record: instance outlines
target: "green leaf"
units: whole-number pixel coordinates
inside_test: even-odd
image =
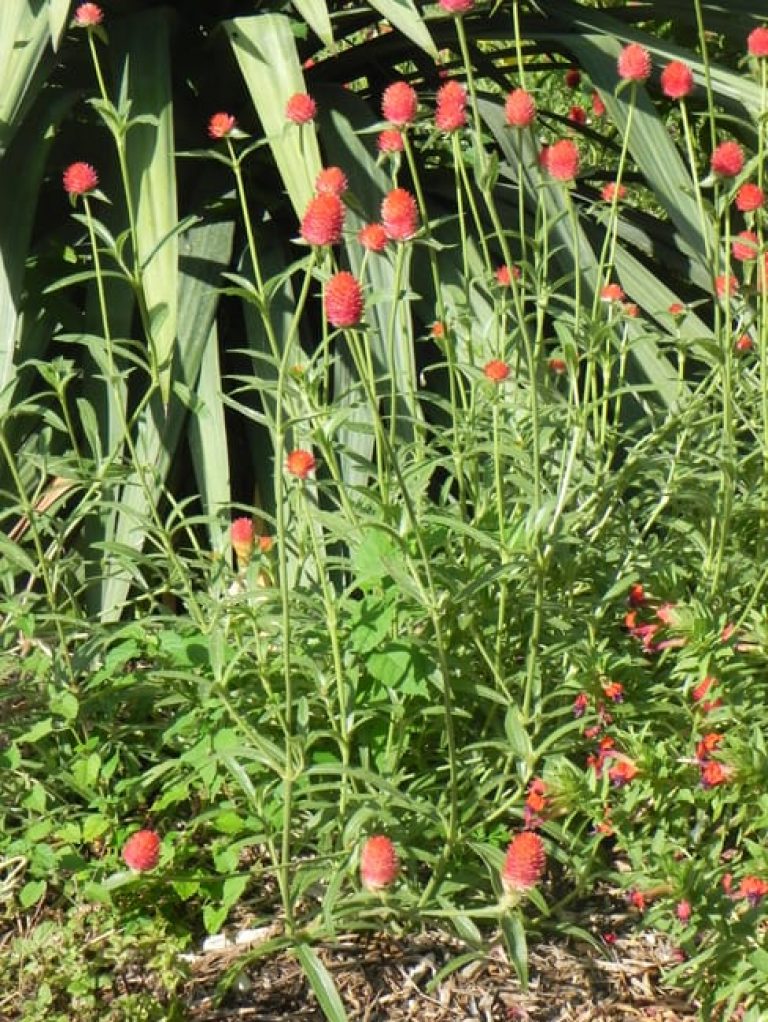
[[[522,988],[524,992],[528,990],[528,955],[525,929],[520,915],[517,911],[501,916],[501,929],[507,953],[517,973]]]
[[[413,0],[368,0],[369,4],[395,27],[419,47],[436,60],[438,56],[437,48]]]
[[[292,0],[293,5],[297,11],[315,33],[322,41],[325,46],[332,49],[334,45],[333,32],[327,6],[324,0]]]
[[[51,43],[52,48],[55,53],[58,49],[65,31],[69,15],[70,0],[48,0],[48,19]]]
[[[34,880],[26,883],[21,889],[18,896],[18,900],[21,908],[26,910],[43,899],[47,890],[47,883],[42,880]]]
[[[313,949],[305,944],[300,944],[291,949],[298,959],[311,986],[320,1006],[328,1022],[347,1022],[347,1017],[342,1000],[330,974]]]

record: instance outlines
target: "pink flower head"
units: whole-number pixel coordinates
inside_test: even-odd
[[[579,149],[571,139],[562,139],[549,146],[545,151],[544,167],[551,176],[557,180],[567,182],[575,178],[579,169]]]
[[[744,164],[744,154],[740,145],[736,141],[728,140],[719,144],[712,153],[710,164],[712,172],[721,177],[735,177],[742,171]]]
[[[754,346],[754,343],[751,337],[745,333],[740,336],[734,343],[735,350],[740,354],[746,353],[752,350]]]
[[[703,788],[708,789],[727,783],[732,779],[733,769],[715,760],[709,760],[702,764],[700,768],[700,780]]]
[[[450,14],[458,16],[469,12],[473,8],[475,0],[438,0],[441,9]]]
[[[739,211],[744,212],[752,212],[762,207],[765,198],[763,190],[756,184],[748,182],[740,187],[736,195],[735,203]]]
[[[302,125],[311,121],[315,118],[317,111],[317,105],[314,99],[306,93],[296,93],[288,99],[285,110],[285,115],[288,120],[298,125]]]
[[[369,891],[375,891],[382,890],[390,886],[396,879],[399,869],[399,862],[394,845],[390,838],[384,835],[373,835],[366,840],[362,849],[360,861],[360,875],[363,886]]]
[[[750,261],[757,258],[759,241],[757,235],[754,231],[746,230],[739,233],[732,243],[732,252],[733,258],[739,261]]]
[[[225,112],[219,112],[212,115],[208,123],[208,134],[211,139],[219,140],[228,136],[236,126],[236,120],[234,116]]]
[[[747,46],[748,52],[752,57],[763,58],[768,57],[768,26],[759,26],[750,32],[747,39]]]
[[[311,245],[321,246],[338,244],[341,240],[344,221],[344,207],[338,195],[330,193],[321,193],[310,200],[301,223],[301,235],[304,241]]]
[[[404,142],[402,134],[398,129],[385,129],[380,132],[377,139],[377,146],[379,150],[384,153],[388,153],[401,152],[404,147]]]
[[[578,68],[572,67],[565,72],[564,78],[564,82],[567,87],[571,89],[575,89],[579,87],[581,80],[581,74]]]
[[[483,371],[486,378],[492,382],[498,384],[503,382],[509,377],[510,371],[510,367],[506,362],[499,360],[491,360],[484,366]]]
[[[505,890],[509,892],[520,892],[533,888],[542,877],[546,863],[546,854],[541,837],[535,832],[528,830],[517,834],[508,846],[501,874],[501,879]]]
[[[550,358],[547,363],[549,371],[555,375],[561,375],[565,373],[567,369],[567,365],[564,359],[556,358]]]
[[[587,120],[586,110],[581,105],[574,105],[570,107],[568,115],[568,121],[572,124],[580,126],[585,125]]]
[[[505,101],[505,115],[507,124],[516,128],[523,128],[532,124],[536,115],[536,104],[532,94],[521,88],[517,88],[508,95]]]
[[[757,877],[753,876],[747,876],[742,879],[738,889],[738,896],[747,899],[750,905],[754,908],[768,893],[768,882]]]
[[[643,82],[650,76],[652,68],[651,58],[647,49],[638,43],[630,43],[623,48],[619,56],[617,64],[619,76],[625,80]]]
[[[518,280],[521,275],[520,267],[514,266],[510,268],[507,264],[502,264],[496,269],[494,274],[496,281],[500,286],[505,287],[510,286],[513,279]]]
[[[683,924],[687,924],[691,917],[692,913],[691,903],[684,899],[676,905],[676,915],[678,920]]]
[[[687,97],[692,91],[694,87],[693,73],[688,65],[681,61],[673,61],[666,65],[661,74],[661,86],[663,94],[671,99],[676,100]]]
[[[94,3],[87,2],[79,5],[75,11],[74,19],[76,27],[92,27],[101,24],[104,17],[103,12],[100,6]]]
[[[354,326],[361,320],[364,304],[362,288],[358,280],[348,271],[339,271],[331,277],[326,286],[325,293],[325,313],[328,320],[334,327],[344,328]]]
[[[676,317],[681,316],[686,312],[684,304],[678,302],[674,302],[669,306],[668,311],[670,314]]]
[[[438,129],[448,133],[458,130],[466,125],[467,117],[466,111],[467,97],[466,91],[460,83],[451,79],[438,89],[436,100],[435,124]]]
[[[596,118],[600,118],[604,116],[606,112],[606,107],[599,93],[595,92],[592,95],[591,101],[592,113]]]
[[[719,747],[723,740],[723,735],[716,732],[707,732],[699,741],[696,746],[696,759],[701,763],[707,761],[712,753]]]
[[[145,829],[134,833],[126,841],[122,850],[122,858],[130,869],[139,872],[149,871],[155,868],[158,863],[160,855],[160,839],[158,834],[152,830]]]
[[[247,517],[239,517],[232,522],[230,529],[230,535],[232,546],[234,550],[239,568],[245,568],[250,561],[254,546],[255,530],[253,520]]]
[[[285,466],[287,472],[302,480],[306,479],[316,468],[316,461],[313,455],[310,451],[302,449],[295,449],[288,453],[286,457]]]
[[[315,180],[315,190],[319,193],[327,193],[340,197],[347,191],[349,186],[347,177],[341,168],[334,166],[323,169],[319,172]]]
[[[619,302],[624,298],[625,294],[620,285],[616,283],[609,283],[602,287],[600,294],[601,300],[608,302]]]
[[[416,200],[410,192],[403,188],[395,188],[386,195],[381,204],[381,221],[384,227],[388,238],[395,241],[405,241],[413,237],[418,229],[418,210]]]
[[[721,299],[725,298],[729,298],[739,293],[739,284],[737,278],[732,275],[728,276],[721,274],[715,278],[715,288],[717,296]]]
[[[418,106],[418,97],[414,88],[405,81],[396,81],[388,86],[383,92],[381,107],[384,118],[392,124],[400,126],[411,124],[415,119]]]
[[[377,253],[384,251],[388,242],[386,231],[384,227],[381,223],[371,223],[363,226],[359,231],[357,237],[362,246],[369,251]]]
[[[66,193],[71,196],[84,195],[90,193],[98,186],[99,180],[97,172],[90,164],[83,162],[77,162],[68,166],[63,173],[63,186]]]

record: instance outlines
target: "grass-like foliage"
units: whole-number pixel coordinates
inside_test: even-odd
[[[89,4],[3,2],[0,360],[0,777],[0,889],[4,913],[97,904],[119,931],[188,943],[238,917],[275,934],[257,953],[292,948],[329,1020],[345,1019],[342,1001],[312,944],[349,930],[442,925],[480,956],[499,939],[526,983],[526,933],[556,932],[599,945],[579,907],[598,885],[623,893],[639,925],[666,931],[680,958],[668,981],[692,992],[704,1018],[765,1018],[768,779],[768,256],[765,223],[768,39],[764,3],[702,1],[600,6],[581,2],[290,4],[253,14],[253,3]],[[12,1018],[63,1017],[72,989],[39,978],[57,967],[31,938],[26,978],[0,1006]],[[72,965],[81,1018],[104,1017],[100,971]],[[124,1016],[154,1018],[151,1002],[137,1001]],[[79,923],[59,942],[71,957]]]

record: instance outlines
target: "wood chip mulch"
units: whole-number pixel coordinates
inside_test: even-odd
[[[695,1007],[677,995],[661,990],[659,983],[660,967],[673,963],[672,952],[656,934],[618,937],[602,955],[587,945],[544,943],[529,948],[530,985],[524,993],[501,945],[492,948],[488,956],[468,963],[435,982],[435,977],[448,962],[467,950],[443,933],[425,933],[397,938],[352,936],[315,949],[335,981],[350,1020],[357,1022],[447,1022],[451,1020],[494,1022],[632,1022],[639,1020],[662,1022],[694,1022],[698,1017]],[[241,948],[192,956],[186,996],[190,1020],[197,1022],[285,1022],[289,1019],[323,1022],[325,1018],[296,959],[288,954],[255,959]],[[216,984],[228,970],[236,977],[224,999],[216,994]]]

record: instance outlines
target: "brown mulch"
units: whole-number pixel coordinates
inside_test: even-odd
[[[587,944],[543,943],[529,948],[530,985],[524,993],[501,946],[494,947],[486,958],[471,962],[433,983],[442,966],[466,950],[443,933],[426,933],[396,938],[350,936],[316,949],[340,992],[348,1017],[356,1022],[447,1022],[451,1020],[493,1022],[622,1022],[653,1019],[657,1022],[694,1022],[698,1017],[695,1007],[677,995],[659,989],[660,967],[673,963],[672,952],[655,934],[620,937],[602,955]],[[185,1000],[193,1022],[284,1022],[289,1019],[324,1022],[324,1017],[297,960],[288,953],[255,960],[245,949],[233,948],[192,956]],[[237,976],[224,1000],[216,1001],[215,984],[229,968]]]

